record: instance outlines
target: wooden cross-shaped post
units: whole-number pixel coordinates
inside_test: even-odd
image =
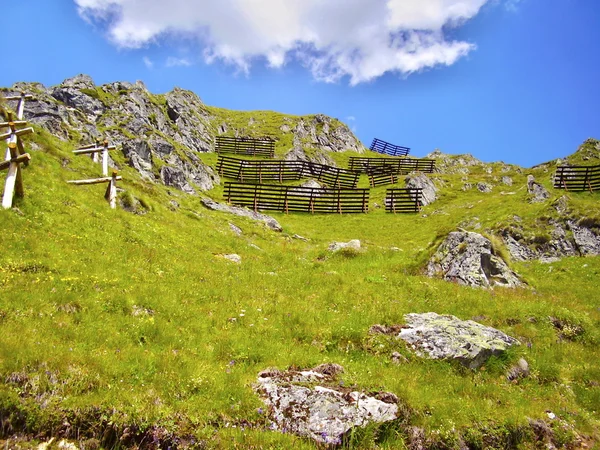
[[[115,169],[112,174],[112,176],[100,178],[79,180],[71,180],[66,182],[74,185],[91,185],[95,184],[108,183],[108,186],[105,195],[106,200],[109,202],[111,208],[115,209],[116,207],[117,187],[116,182],[122,180],[122,176],[118,176],[118,173]]]
[[[107,178],[108,174],[108,151],[116,149],[116,146],[109,146],[108,140],[105,140],[101,143],[97,142],[80,148],[73,151],[74,155],[87,154],[91,154],[93,162],[98,162],[98,154],[102,152],[102,175]]]
[[[24,197],[24,191],[20,163],[27,164],[31,158],[29,154],[24,152],[24,147],[20,138],[23,135],[28,134],[33,132],[33,128],[24,128],[18,129],[17,127],[22,126],[28,123],[21,120],[13,121],[12,115],[8,113],[8,121],[0,123],[0,129],[4,128],[8,128],[8,132],[0,134],[0,140],[5,139],[7,144],[4,161],[0,165],[0,170],[8,169],[2,201],[2,207],[8,209],[12,207],[13,200],[15,193],[19,197]],[[22,117],[24,100],[28,96],[22,95],[18,108]],[[15,98],[9,97],[9,100]]]

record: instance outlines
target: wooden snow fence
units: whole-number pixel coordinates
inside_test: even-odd
[[[333,189],[272,185],[250,184],[226,182],[224,186],[224,196],[227,202],[240,206],[248,207],[254,210],[275,211],[287,213],[291,212],[318,213],[336,213],[340,214],[357,213],[367,213],[369,204],[369,189]]]
[[[398,184],[400,177],[395,168],[391,166],[387,166],[379,166],[371,167],[367,169],[367,173],[371,187],[376,187],[389,184]]]
[[[400,213],[416,213],[420,211],[422,206],[422,188],[393,188],[386,191],[385,206],[387,212]]]
[[[593,166],[558,166],[554,179],[554,188],[563,189],[570,191],[583,191],[588,190],[591,192],[600,189],[600,165]]]
[[[264,157],[273,159],[275,150],[275,141],[270,138],[263,138],[259,139],[253,138],[239,138],[223,136],[216,136],[216,151],[220,154],[226,153],[231,154],[240,154]]]
[[[375,138],[370,146],[370,150],[375,151],[375,152],[392,156],[407,156],[411,148],[392,144],[382,140]]]
[[[22,128],[28,124],[23,120],[25,101],[34,98],[30,95],[23,93],[21,95],[5,97],[5,101],[17,101],[17,117],[14,121],[12,114],[8,114],[7,121],[0,123],[0,140],[5,140],[7,145],[5,153],[4,161],[0,163],[0,171],[8,170],[5,182],[2,200],[2,207],[8,209],[12,207],[15,196],[20,197],[24,197],[24,189],[23,185],[21,164],[28,165],[31,158],[30,154],[25,152],[21,136],[28,134],[33,133],[33,128]]]
[[[245,160],[219,155],[216,168],[219,174],[227,178],[232,178],[247,183],[263,183],[263,181],[276,181],[282,183],[288,181],[294,181],[303,178],[313,178],[332,188],[355,188],[361,173],[353,171],[316,163],[304,161],[293,161],[277,160],[259,161]]]
[[[108,152],[115,149],[115,146],[110,146],[107,140],[101,142],[103,143],[98,142],[82,147],[73,151],[74,155],[91,155],[93,161],[98,163],[98,155],[102,153],[102,173],[103,177],[90,179],[76,180],[69,180],[67,183],[80,186],[83,185],[91,185],[108,183],[108,184],[104,197],[108,202],[112,209],[116,209],[117,189],[117,181],[121,181],[122,177],[118,176],[118,172],[114,170],[111,176],[108,176]]]
[[[433,173],[435,169],[435,160],[430,159],[408,158],[379,158],[357,157],[349,157],[349,170],[358,171],[361,173],[368,173],[371,169],[384,166],[388,166],[394,169],[396,174],[406,174],[415,171],[420,171],[426,173]]]

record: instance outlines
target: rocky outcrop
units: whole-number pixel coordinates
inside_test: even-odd
[[[306,161],[335,167],[337,166],[331,157],[324,152],[320,150],[312,150],[309,155],[300,145],[295,145],[291,150],[284,155],[284,159],[288,161]]]
[[[489,239],[477,233],[464,231],[457,231],[449,234],[430,260],[427,267],[427,274],[432,277],[440,277],[446,280],[469,286],[475,286],[487,288],[496,286],[511,287],[518,287],[524,284],[519,278],[495,252]]]
[[[428,178],[425,174],[421,173],[415,173],[408,175],[405,179],[407,189],[408,188],[418,188],[422,189],[422,193],[421,200],[423,206],[426,206],[434,202],[437,198],[437,189],[435,185],[432,180]]]
[[[422,314],[409,314],[405,315],[406,326],[401,329],[397,337],[406,342],[419,356],[427,356],[433,359],[455,360],[472,369],[480,368],[491,355],[499,355],[509,347],[515,345],[519,345],[519,341],[494,328],[488,327],[471,320],[463,321],[452,315],[441,315],[431,312]]]
[[[359,391],[335,387],[336,376],[344,368],[334,364],[325,364],[312,369],[301,371],[290,370],[284,372],[274,369],[265,370],[259,374],[255,389],[269,409],[268,414],[272,422],[272,429],[310,438],[319,443],[330,445],[340,445],[349,431],[356,427],[363,427],[369,424],[388,422],[398,418],[398,399],[394,394],[381,392],[374,395],[368,395]]]
[[[84,145],[98,138],[106,138],[121,148],[128,164],[134,168],[145,178],[154,181],[158,180],[189,193],[211,189],[220,179],[196,157],[196,153],[212,151],[212,136],[209,132],[210,118],[203,104],[195,94],[177,88],[162,97],[151,94],[141,82],[132,83],[118,82],[97,86],[89,76],[79,75],[64,81],[59,85],[49,89],[39,84],[18,83],[6,93],[10,95],[23,91],[33,94],[34,100],[26,102],[25,117],[33,123],[41,126],[62,140],[75,140]],[[157,170],[158,159],[166,162],[170,168]]]
[[[448,174],[470,174],[470,168],[485,165],[481,161],[469,154],[457,155],[451,155],[443,153],[437,149],[435,151],[426,155],[426,158],[436,160],[436,171]]]
[[[538,203],[546,201],[550,198],[550,194],[545,187],[535,181],[534,175],[528,175],[527,180],[527,188],[530,195],[530,203]]]
[[[591,229],[578,225],[575,221],[569,220],[567,224],[572,233],[575,242],[579,251],[583,255],[600,255],[600,237],[594,233]]]
[[[252,211],[245,208],[219,203],[209,198],[202,198],[202,202],[204,206],[211,210],[220,211],[243,217],[249,218],[249,219],[265,223],[267,227],[274,231],[282,231],[281,225],[273,217]]]

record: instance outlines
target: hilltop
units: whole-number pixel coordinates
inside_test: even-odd
[[[313,440],[273,430],[273,405],[268,408],[257,393],[291,383],[301,369],[319,368],[322,374],[300,379],[300,392],[322,376],[326,389],[372,396],[397,407],[394,421],[353,428],[343,439],[350,448],[592,448],[600,442],[600,368],[597,359],[600,337],[597,282],[600,271],[600,206],[597,193],[567,191],[552,188],[555,168],[562,163],[599,164],[600,142],[590,139],[563,161],[553,161],[528,169],[501,162],[486,164],[469,155],[429,154],[436,162],[436,173],[425,174],[435,189],[435,199],[417,214],[390,214],[383,208],[386,186],[370,189],[369,214],[269,214],[281,227],[204,207],[210,200],[223,203],[223,181],[215,169],[215,136],[274,137],[277,158],[304,159],[346,168],[350,156],[373,156],[341,121],[320,114],[299,117],[264,111],[238,112],[204,105],[196,94],[179,89],[163,95],[152,94],[139,82],[96,86],[88,76],[78,76],[52,88],[25,82],[1,90],[4,95],[26,91],[36,97],[26,103],[25,117],[36,131],[23,140],[33,159],[23,171],[25,194],[11,210],[0,210],[0,330],[0,437],[8,447],[34,447],[41,441],[65,439],[81,448],[319,448]],[[478,364],[423,358],[393,336],[408,325],[410,314],[431,312],[471,320],[500,331],[520,342]],[[66,181],[97,176],[99,168],[89,158],[72,155],[73,148],[104,138],[117,145],[109,163],[122,175],[117,210],[110,210],[103,197],[104,187],[67,185]],[[448,275],[437,272],[460,260],[478,261],[484,273]],[[495,271],[502,262],[518,282],[509,287]],[[329,252],[330,243],[360,240],[360,245]],[[460,244],[448,245],[454,233],[464,233]],[[474,241],[486,248],[472,255]],[[358,187],[369,187],[363,174]]]

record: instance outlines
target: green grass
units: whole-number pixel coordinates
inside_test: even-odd
[[[117,435],[133,425],[141,432],[155,426],[205,443],[208,448],[316,448],[310,441],[269,431],[267,420],[257,409],[264,406],[251,389],[258,372],[268,367],[310,367],[327,361],[344,365],[343,384],[396,393],[412,412],[408,424],[424,428],[433,448],[456,448],[460,436],[474,446],[508,448],[518,440],[525,449],[536,447],[527,420],[547,418],[547,410],[558,416],[553,426],[559,439],[570,437],[562,427],[574,426],[578,433],[598,439],[600,313],[597,292],[600,258],[567,258],[552,264],[511,262],[511,266],[528,282],[529,289],[483,291],[424,277],[422,269],[445,235],[466,223],[479,223],[478,231],[494,235],[498,224],[509,223],[517,214],[531,230],[540,216],[555,214],[549,203],[528,204],[525,173],[510,172],[514,186],[501,186],[499,165],[490,175],[475,167],[469,180],[495,183],[492,194],[461,190],[464,175],[434,175],[441,188],[440,199],[416,215],[390,215],[373,205],[383,205],[384,187],[372,190],[369,215],[273,215],[285,229],[277,234],[249,220],[203,209],[198,198],[144,181],[115,154],[123,178],[121,200],[129,206],[141,201],[144,215],[109,209],[103,198],[104,186],[68,186],[65,180],[92,177],[101,170],[89,158],[70,155],[71,146],[38,129],[33,139],[41,147],[23,173],[27,197],[17,201],[15,210],[0,211],[0,412],[4,421],[2,436],[22,431],[38,438],[64,432],[64,420],[79,424],[79,439],[99,439],[106,448],[118,445]],[[401,324],[405,313],[430,311],[478,320],[518,338],[524,344],[475,372],[444,362],[419,359],[396,342],[368,335],[371,324]],[[404,448],[407,439],[404,424],[355,432],[350,447]],[[554,199],[567,194],[574,215],[600,217],[598,195],[551,191]],[[231,115],[231,127],[246,123],[250,116],[263,123],[262,134],[279,123],[272,114],[254,112]],[[532,377],[508,383],[504,372],[522,356],[530,363]],[[332,255],[325,250],[330,242],[361,239],[364,252]],[[578,331],[568,338],[562,337],[549,317],[558,318]],[[535,170],[535,178],[550,189],[552,171]],[[232,264],[218,255],[237,252],[242,258],[241,265]],[[390,352],[399,350],[410,362],[395,366]],[[334,154],[335,161],[344,167],[349,154]],[[202,161],[215,164],[215,154],[202,154]],[[238,237],[229,228],[231,222],[244,232]],[[294,233],[309,238],[308,243],[290,238]],[[220,187],[207,194],[220,200]],[[181,205],[174,211],[169,205],[171,198]],[[279,141],[278,152],[290,144]],[[496,242],[500,255],[506,251]]]

